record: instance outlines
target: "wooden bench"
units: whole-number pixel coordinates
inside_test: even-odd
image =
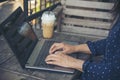
[[[75,35],[76,37],[78,36],[82,36],[87,37],[86,39],[90,40],[88,39],[90,38],[94,38],[94,40],[104,38],[108,35],[109,31],[114,23],[116,16],[113,16],[112,12],[111,12],[114,6],[114,3],[112,2],[105,2],[94,0],[61,0],[61,4],[63,5],[59,6],[54,10],[55,14],[57,14],[57,31],[61,33],[68,34],[72,36]],[[81,74],[81,72],[76,72],[78,73],[74,76],[72,80],[79,80],[79,78]],[[102,58],[100,57],[102,56],[95,58],[92,59],[97,59],[98,61],[98,58]]]
[[[62,13],[60,12],[61,13],[61,17],[59,17],[58,24],[58,31],[65,33],[74,35],[95,37],[99,38],[103,38],[107,36],[109,31],[110,30],[112,26],[111,26],[114,20],[115,16],[112,15],[111,10],[113,9],[114,5],[114,3],[108,2],[103,2],[91,0],[61,0],[61,2],[62,6],[59,6],[58,9],[54,10],[56,11],[62,7]]]

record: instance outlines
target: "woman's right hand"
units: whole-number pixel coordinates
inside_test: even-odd
[[[50,54],[53,54],[57,51],[62,51],[62,53],[67,54],[69,54],[75,52],[75,46],[69,44],[63,43],[54,43],[51,47],[49,51]]]

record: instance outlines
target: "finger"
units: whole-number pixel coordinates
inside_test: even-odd
[[[50,64],[59,66],[63,66],[59,63],[61,62],[55,61],[48,61],[45,63]]]
[[[55,65],[59,65],[58,62],[54,61],[48,61],[45,63]]]
[[[54,54],[50,54],[52,55],[48,55],[45,60],[46,61],[56,60],[57,56]]]
[[[53,53],[57,55],[62,53],[62,51],[57,51]]]
[[[50,47],[49,52],[50,53],[52,53],[53,49],[59,44],[57,43],[55,43]]]
[[[61,43],[56,43],[52,45],[49,51],[50,54],[54,53],[55,51],[61,49],[63,46],[62,47]]]
[[[65,50],[61,50],[63,51],[55,51],[54,54],[66,54],[67,51]]]

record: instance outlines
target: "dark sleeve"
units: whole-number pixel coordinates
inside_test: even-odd
[[[87,79],[84,80],[90,80],[88,79],[97,80],[120,80],[120,74],[119,76],[120,72],[120,49],[118,50],[117,50],[112,54],[113,53],[111,52],[110,52],[106,54],[110,54],[112,55],[107,56],[109,57],[107,60],[107,58],[100,61],[99,62],[93,61],[88,60],[84,62],[83,67],[83,76],[82,77]]]
[[[98,63],[98,62],[96,63],[95,62],[86,61],[83,66],[83,75],[82,76],[83,78],[87,78],[87,79],[85,79],[85,80],[89,80],[89,79],[96,80],[97,79],[97,80],[109,80],[108,78],[110,78],[113,75],[110,75],[111,72],[111,66],[110,63],[105,63],[101,61],[101,62]],[[107,79],[106,79],[107,78]],[[83,79],[84,80],[84,79]],[[110,80],[111,80],[111,79]]]
[[[104,55],[105,54],[106,44],[106,39],[101,39],[103,40],[99,40],[94,42],[88,41],[87,44],[93,56],[94,55]]]

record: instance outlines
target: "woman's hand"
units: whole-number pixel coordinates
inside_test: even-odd
[[[64,43],[54,43],[51,47],[49,51],[50,54],[54,54],[53,53],[60,50],[61,51],[63,52],[61,53],[68,54],[75,52],[75,46]]]
[[[57,52],[54,54],[52,54],[48,55],[46,59],[45,60],[47,64],[51,64],[60,66],[64,67],[77,69],[81,71],[82,71],[82,66],[84,61],[80,60],[74,58],[64,54],[58,51],[59,52]]]

